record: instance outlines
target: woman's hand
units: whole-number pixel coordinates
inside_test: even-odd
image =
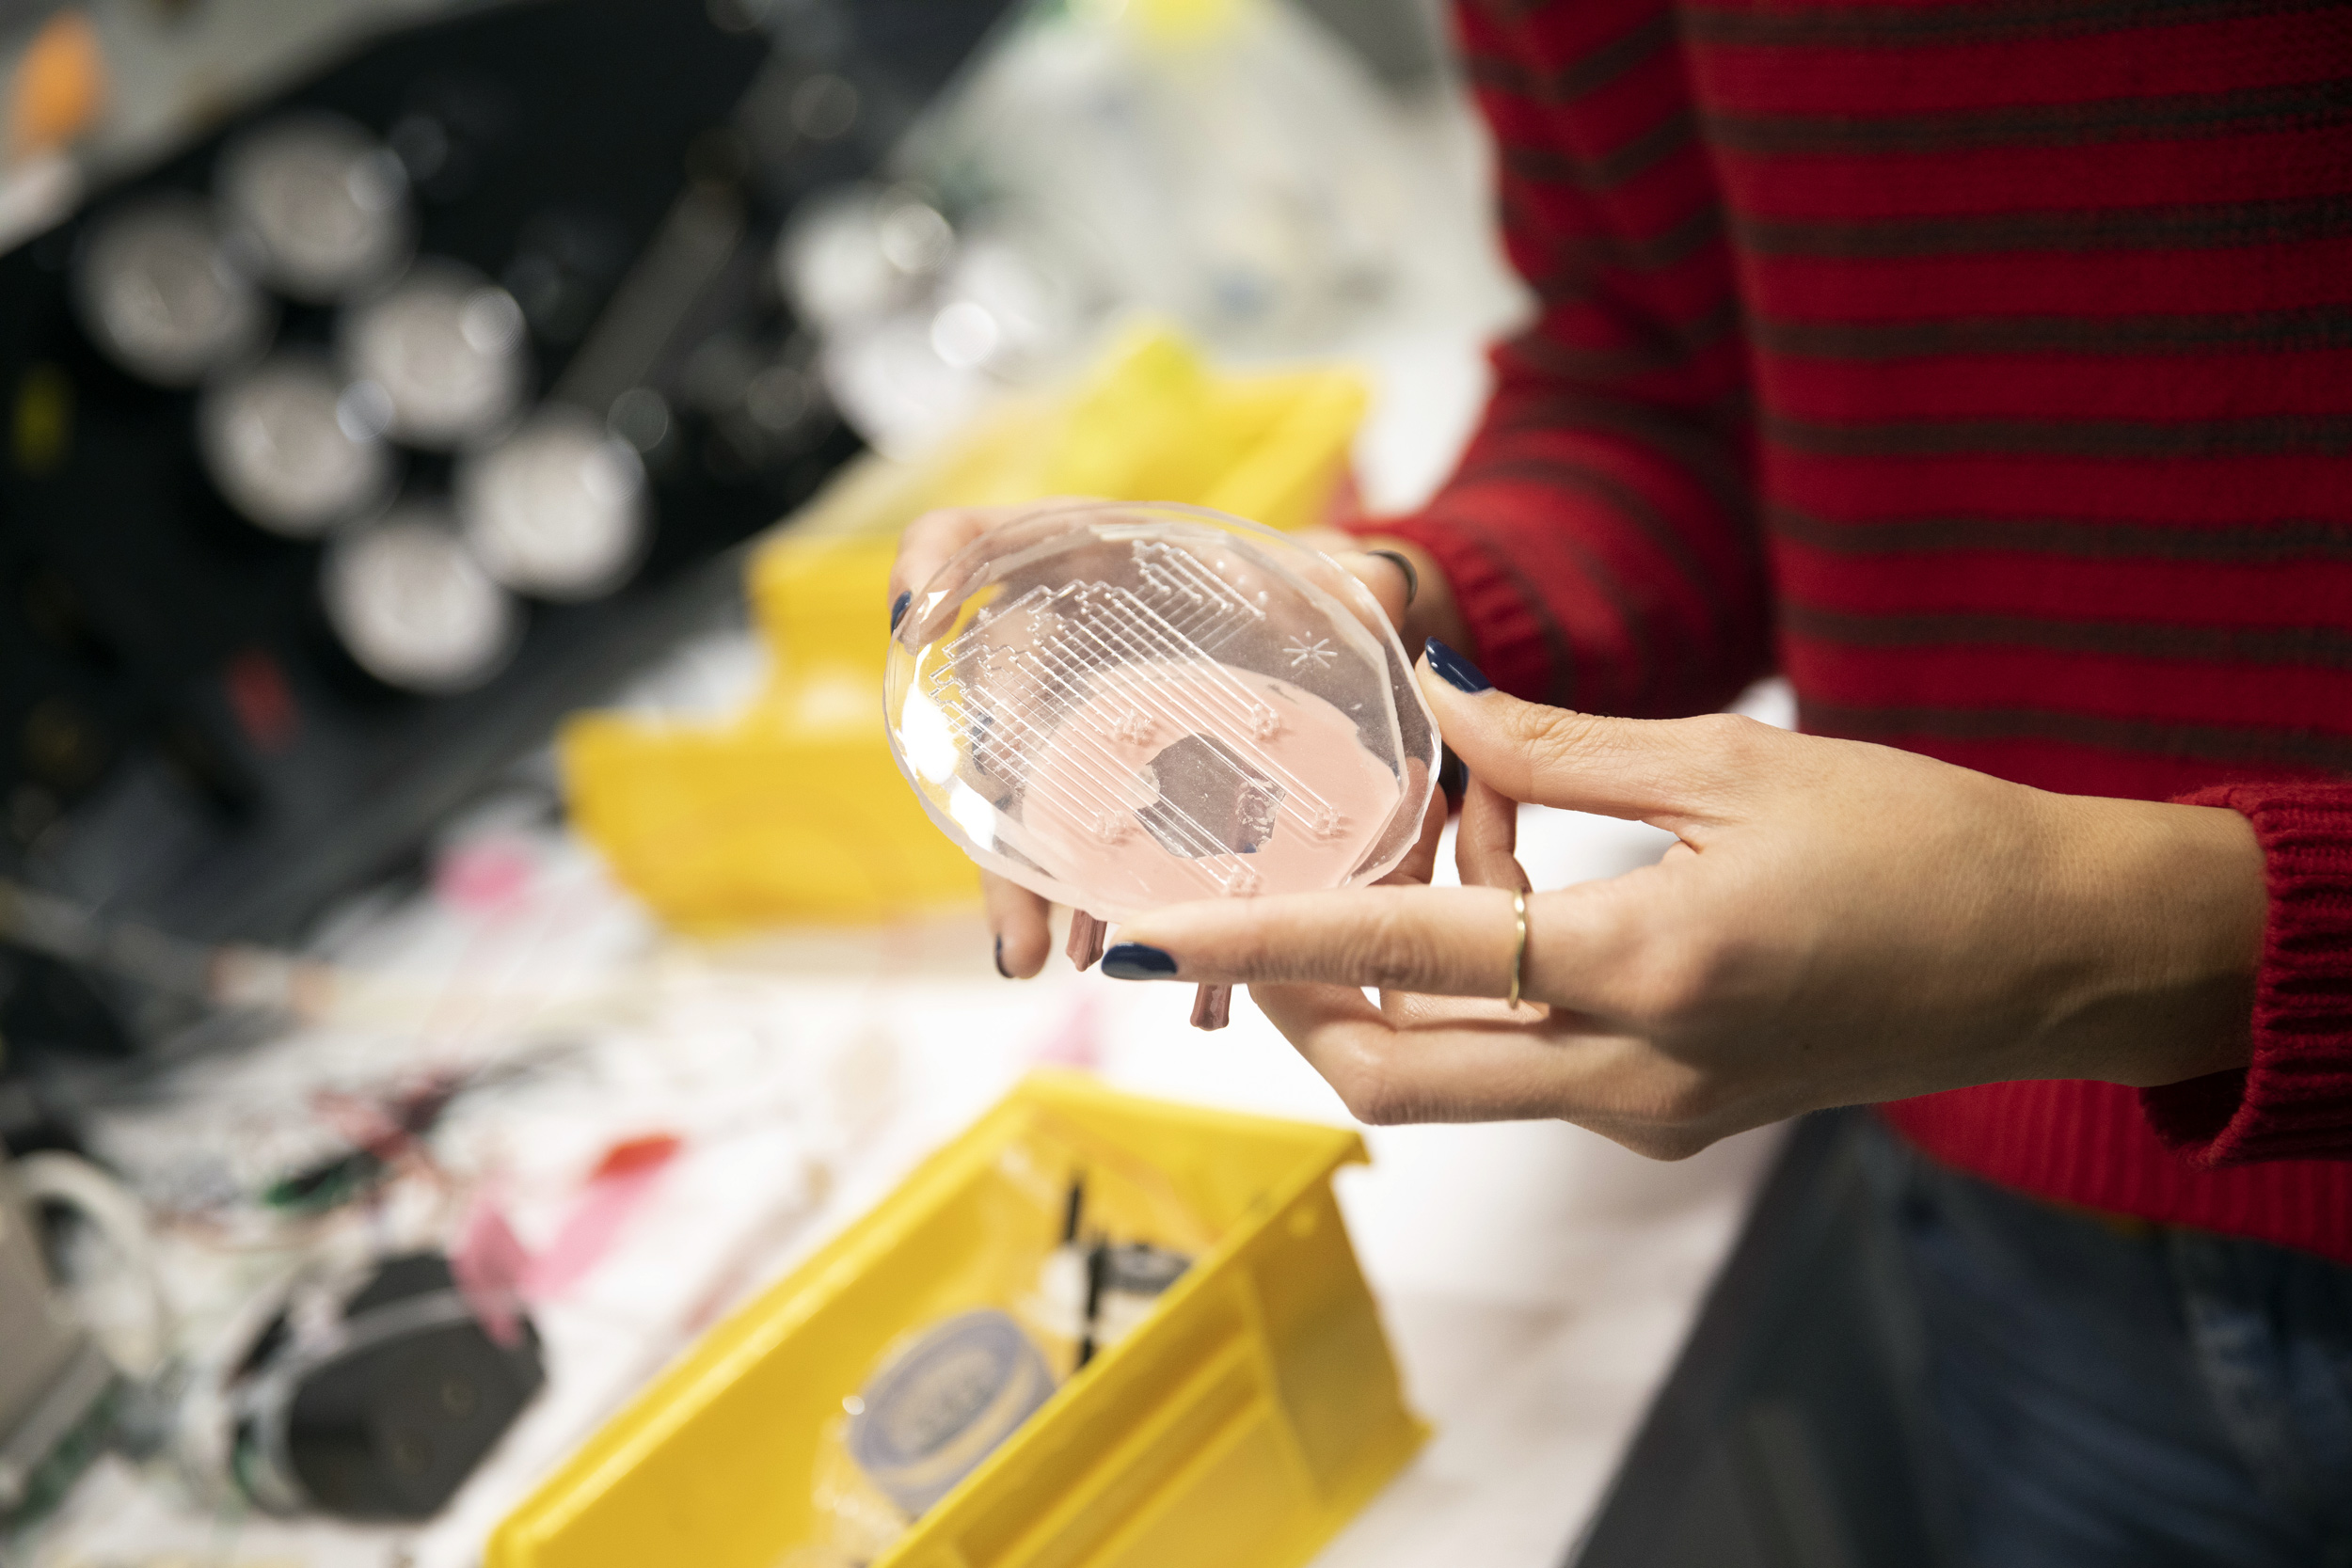
[[[1652,722],[1590,717],[1513,700],[1438,643],[1418,671],[1447,741],[1474,777],[1458,836],[1463,889],[1382,888],[1169,907],[1122,927],[1104,970],[1121,977],[1249,983],[1260,1006],[1364,1121],[1562,1117],[1655,1157],[1682,1157],[1726,1134],[1816,1107],[1889,1100],[2005,1079],[2078,1078],[2153,1086],[2244,1064],[2265,905],[2263,855],[2246,820],[2225,810],[2049,794],[1889,748],[1788,734],[1730,716]],[[1507,993],[1516,928],[1509,891],[1527,885],[1512,851],[1518,800],[1647,821],[1678,835],[1658,865],[1529,897],[1522,1007],[1505,1009]]]
[[[1089,503],[1091,498],[1061,497],[1018,505],[938,510],[917,518],[905,531],[888,583],[891,630],[895,631],[913,597],[952,557],[991,530],[1048,511]],[[1453,625],[1452,598],[1434,564],[1408,546],[1376,542],[1373,548],[1391,553],[1367,553],[1355,539],[1333,531],[1296,534],[1300,542],[1332,555],[1372,592],[1393,625],[1408,627],[1407,610],[1433,606],[1449,630]],[[1042,969],[1051,947],[1048,901],[1018,884],[985,872],[982,876],[984,910],[993,934],[997,969],[1009,978],[1033,976]],[[1441,802],[1420,846],[1391,879],[1427,879],[1442,817]],[[1408,652],[1418,652],[1418,638],[1408,640]]]

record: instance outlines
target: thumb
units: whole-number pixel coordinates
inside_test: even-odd
[[[1417,583],[1415,574],[1401,555],[1393,552],[1370,552],[1350,549],[1335,554],[1333,558],[1374,594],[1392,627],[1403,628]]]
[[[1416,671],[1445,740],[1470,773],[1512,800],[1660,824],[1720,820],[1731,815],[1765,763],[1764,752],[1780,733],[1743,719],[1719,714],[1683,720],[1631,720],[1585,714],[1520,700],[1498,689],[1462,655],[1432,638]]]

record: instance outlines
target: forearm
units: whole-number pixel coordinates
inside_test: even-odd
[[[1685,128],[1694,115],[1687,72],[1663,0],[1601,0],[1543,9],[1466,4],[1459,8],[1462,46],[1496,143],[1504,247],[1540,306],[1530,326],[1494,351],[1494,394],[1455,475],[1411,518],[1365,521],[1356,531],[1408,547],[1428,582],[1406,628],[1472,653],[1500,687],[1532,700],[1586,710],[1660,717],[1713,710],[1767,666],[1770,655],[1767,581],[1753,516],[1746,351],[1738,332],[1738,284],[1714,215],[1723,203],[1712,165]],[[1556,82],[1595,59],[1613,62],[1593,88],[1563,96]],[[1659,150],[1628,172],[1612,152],[1631,144]]]
[[[1681,461],[1696,452],[1666,453],[1640,438],[1583,428],[1484,430],[1454,477],[1422,511],[1409,517],[1360,521],[1353,531],[1411,554],[1427,582],[1406,633],[1432,636],[1472,655],[1502,689],[1552,705],[1640,717],[1675,717],[1714,710],[1771,667],[1770,612],[1760,550],[1740,495],[1724,483],[1705,482]],[[1729,442],[1728,434],[1692,427],[1694,447]]]

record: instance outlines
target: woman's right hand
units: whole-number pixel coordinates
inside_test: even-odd
[[[1329,529],[1295,534],[1300,542],[1328,553],[1367,586],[1406,641],[1408,657],[1418,657],[1422,641],[1430,634],[1461,644],[1468,641],[1454,610],[1452,595],[1436,564],[1414,547],[1393,541],[1358,539]],[[905,530],[888,584],[890,627],[895,632],[914,596],[950,559],[988,531],[1047,511],[1087,503],[1095,498],[1059,497],[1013,505],[940,509],[921,515]],[[1048,901],[1009,879],[982,872],[983,901],[999,972],[1009,978],[1027,978],[1041,972],[1052,948]],[[1443,824],[1444,798],[1438,796],[1420,845],[1385,881],[1426,881],[1434,863],[1438,830]],[[1395,559],[1374,550],[1392,550],[1411,562],[1410,574]]]

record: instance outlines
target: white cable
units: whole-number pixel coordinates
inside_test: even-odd
[[[135,1282],[148,1321],[144,1337],[110,1336],[103,1347],[125,1375],[144,1381],[159,1371],[170,1351],[173,1318],[163,1287],[161,1268],[143,1206],[130,1192],[89,1162],[63,1152],[44,1151],[21,1156],[5,1167],[27,1201],[55,1203],[72,1210],[90,1222],[120,1258]]]

